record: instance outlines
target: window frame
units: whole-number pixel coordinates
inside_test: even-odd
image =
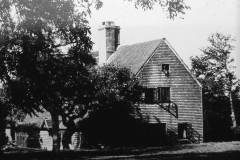
[[[163,103],[167,103],[171,102],[171,88],[169,87],[159,87],[155,88],[146,88],[146,89],[144,93],[144,100],[145,104],[152,104]],[[163,97],[167,97],[167,101],[166,99],[165,101],[166,98]]]
[[[164,63],[162,65],[162,73],[163,73],[167,76],[171,75],[170,74],[170,64]],[[164,69],[165,68],[167,69]]]
[[[158,93],[159,91],[158,95],[159,99],[158,97],[159,102],[163,103],[167,103],[171,101],[171,88],[169,87],[158,87]],[[168,100],[163,100],[166,98],[164,98],[164,94],[166,94],[168,95],[166,95],[167,99]],[[165,89],[165,93],[163,94],[163,93]],[[166,93],[167,92],[169,93]]]
[[[163,66],[167,66],[166,69],[167,67],[166,71],[170,72],[168,71],[170,71],[170,64],[164,63],[162,65],[162,72],[164,72],[166,70],[164,69],[165,67]]]

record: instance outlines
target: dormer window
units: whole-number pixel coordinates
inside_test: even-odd
[[[169,76],[169,64],[162,64],[162,71],[165,75]]]

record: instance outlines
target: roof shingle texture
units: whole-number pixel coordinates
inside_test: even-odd
[[[139,73],[138,72],[142,67],[145,63],[151,56],[164,39],[159,39],[157,40],[149,41],[147,42],[130,45],[120,47],[117,51],[112,54],[107,61],[107,63],[112,63],[117,65],[126,67],[131,69],[131,71],[135,74]]]

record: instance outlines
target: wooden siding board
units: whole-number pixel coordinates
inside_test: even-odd
[[[5,132],[8,137],[10,142],[12,140],[11,133],[11,129],[9,128],[8,127],[5,131]]]
[[[42,131],[40,131],[40,136],[42,139],[42,141],[41,148],[49,150],[52,150],[52,137],[50,136],[48,131],[44,130]]]
[[[156,123],[157,119],[162,123],[167,123],[176,126],[177,123],[187,122],[192,124],[193,128],[201,134],[203,133],[203,124],[201,87],[192,76],[179,59],[170,48],[167,43],[163,42],[157,49],[154,54],[149,60],[142,68],[138,75],[141,79],[141,83],[145,86],[150,88],[161,87],[171,87],[171,99],[178,107],[178,113],[179,117],[177,119],[171,115],[166,111],[157,105],[144,105],[140,107],[142,114],[148,116],[149,121]],[[162,73],[161,64],[170,64],[170,73],[169,77]]]

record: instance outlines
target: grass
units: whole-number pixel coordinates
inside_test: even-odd
[[[60,154],[59,159],[70,159],[74,160],[83,159],[153,159],[158,158],[165,159],[190,159],[194,157],[194,160],[201,159],[238,159],[240,156],[240,142],[224,142],[220,143],[212,143],[192,144],[169,146],[156,147],[138,148],[115,148],[95,149],[89,150],[85,149],[75,150],[63,150]],[[49,151],[41,150],[37,149],[23,148],[13,147],[15,148],[8,148],[3,155],[3,159],[9,159],[13,160],[22,159],[36,160],[51,159],[55,159],[55,155],[54,155]]]

